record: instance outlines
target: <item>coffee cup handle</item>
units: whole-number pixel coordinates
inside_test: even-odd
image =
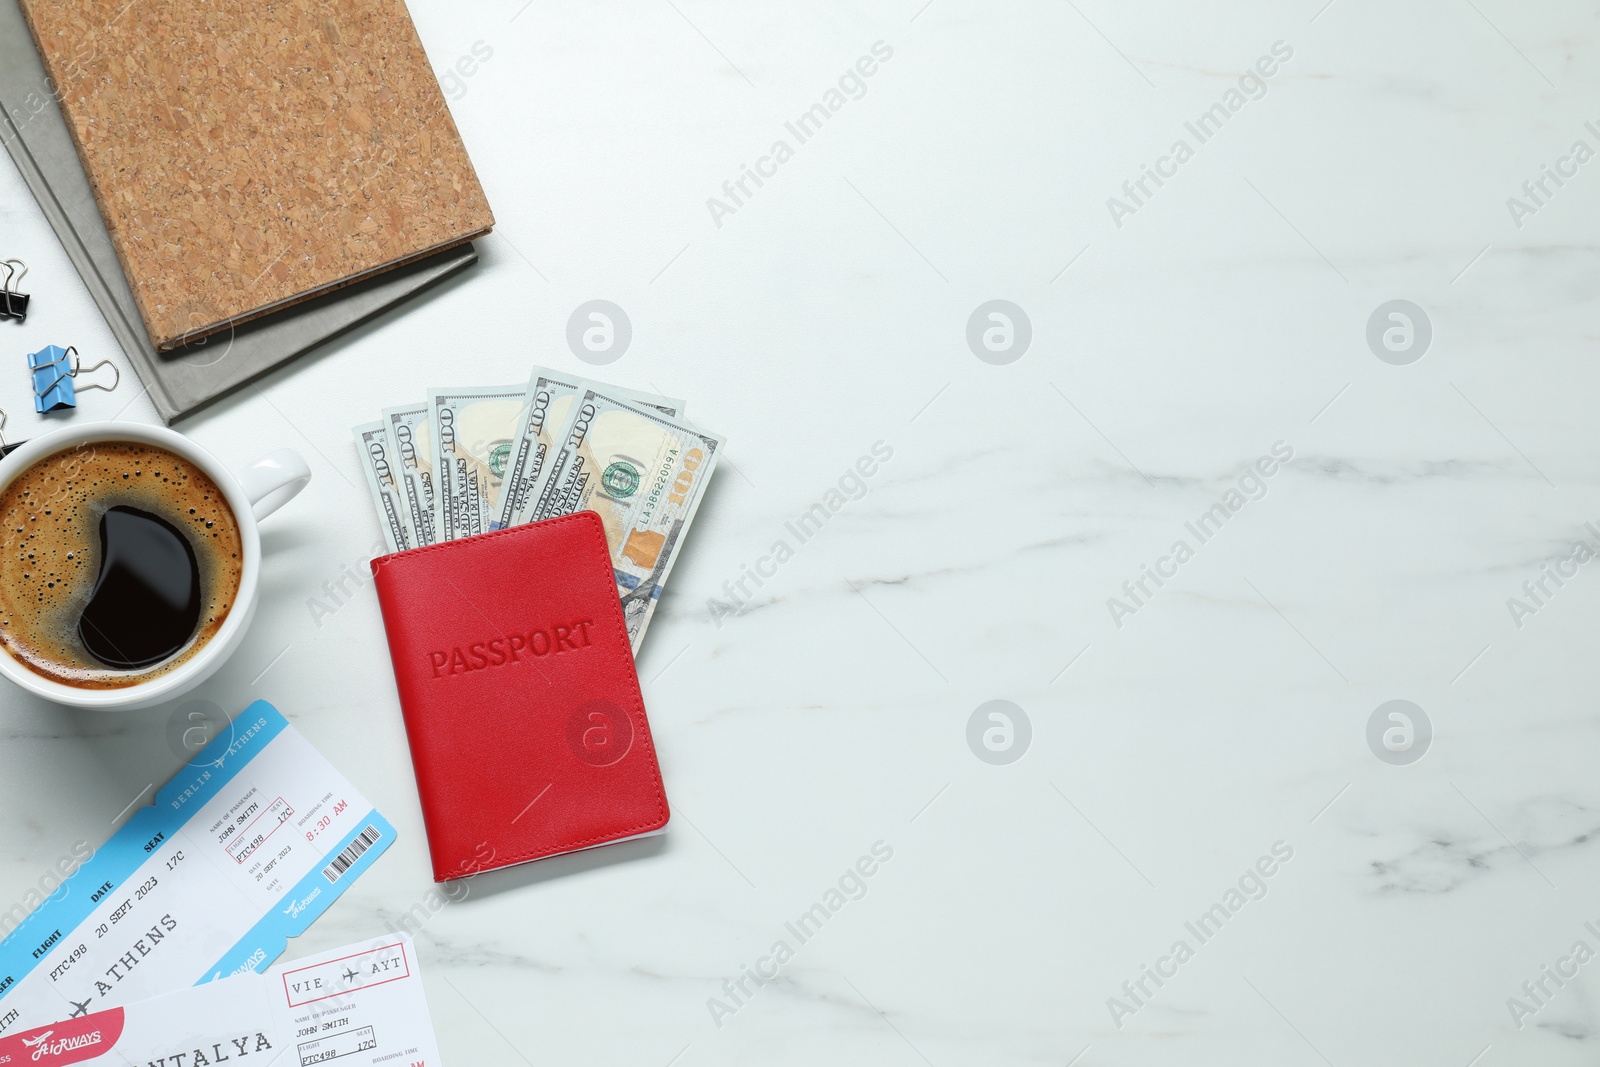
[[[263,520],[300,492],[311,479],[311,472],[304,458],[296,450],[285,448],[274,452],[237,472],[236,476],[251,503],[254,516],[257,521]]]

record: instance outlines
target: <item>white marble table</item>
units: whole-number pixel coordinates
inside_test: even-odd
[[[499,219],[471,273],[195,418],[181,428],[233,463],[291,444],[311,460],[314,484],[265,531],[264,601],[246,645],[196,696],[232,710],[270,698],[392,818],[404,838],[290,952],[292,956],[412,924],[443,1052],[451,1064],[1425,1064],[1591,1064],[1600,1035],[1600,850],[1599,567],[1564,562],[1576,541],[1600,551],[1600,372],[1595,371],[1600,55],[1592,6],[1568,2],[1206,4],[968,3],[721,5],[697,1],[414,3],[412,10]],[[594,298],[625,308],[633,342],[605,375],[690,398],[692,414],[732,443],[638,663],[675,817],[668,836],[482,877],[452,901],[436,898],[372,588],[340,577],[363,572],[376,532],[348,429],[431,385],[516,380],[533,361],[585,370],[564,339],[573,309]],[[6,693],[0,708],[0,911],[81,839],[95,843],[180,761],[164,739],[170,708],[112,716],[67,713]],[[34,432],[21,353],[49,341],[109,354],[114,343],[13,169],[0,165],[0,252],[27,258],[35,310],[24,328],[0,324],[0,395],[13,437]],[[889,857],[803,942],[787,928],[876,847]],[[1392,699],[1423,710],[1401,752],[1368,742],[1369,719]],[[154,418],[127,375],[116,394],[84,393],[79,418]],[[1011,729],[969,746],[969,720],[992,699],[1023,709]],[[820,502],[828,517],[802,542],[785,526]],[[891,456],[829,497],[874,446]],[[991,299],[1021,308],[1004,321],[968,318]]]

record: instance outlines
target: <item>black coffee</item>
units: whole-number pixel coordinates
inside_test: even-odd
[[[201,610],[199,564],[186,536],[159,516],[128,506],[111,507],[100,520],[100,572],[78,622],[78,634],[89,654],[108,666],[128,670],[149,666],[178,653],[196,632]]]
[[[237,521],[217,485],[194,464],[162,448],[130,442],[100,442],[57,452],[21,472],[0,494],[0,645],[37,674],[80,688],[118,688],[137,684],[186,662],[217,633],[232,606],[241,580],[243,546]]]

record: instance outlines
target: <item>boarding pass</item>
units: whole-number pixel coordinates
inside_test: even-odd
[[[194,758],[53,894],[0,942],[0,1036],[70,1015],[79,1016],[238,973],[263,970],[285,950],[287,939],[303,932],[394,840],[394,828],[270,704],[258,700]]]
[[[439,1058],[412,942],[403,934],[393,934],[274,967],[264,974],[250,973],[57,1022],[0,1038],[0,1067],[63,1067],[75,1063],[185,1067],[304,1067],[335,1060],[340,1067],[387,1064],[397,1067],[436,1067]]]

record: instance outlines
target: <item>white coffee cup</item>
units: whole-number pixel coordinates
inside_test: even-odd
[[[26,691],[58,703],[101,710],[123,710],[166,702],[193,688],[219,668],[240,643],[255,612],[261,564],[261,551],[257,523],[296,495],[310,481],[311,473],[304,459],[292,449],[282,449],[237,472],[230,472],[220,461],[183,435],[165,428],[137,423],[91,422],[48,433],[23,444],[0,460],[0,493],[24,471],[43,458],[78,445],[110,441],[124,441],[158,446],[189,461],[208,475],[221,490],[237,522],[243,550],[239,589],[223,625],[192,657],[174,669],[143,682],[121,688],[93,689],[75,687],[40,676],[0,648],[0,673]]]

